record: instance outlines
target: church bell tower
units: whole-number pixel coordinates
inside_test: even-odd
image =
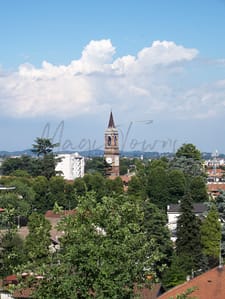
[[[109,120],[108,127],[105,131],[105,139],[104,154],[104,158],[108,165],[107,170],[107,175],[110,176],[119,176],[119,148],[118,131],[115,125],[112,112],[111,111]]]

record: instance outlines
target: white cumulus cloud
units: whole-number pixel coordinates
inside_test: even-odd
[[[96,113],[106,106],[110,107],[114,105],[123,110],[151,112],[166,112],[170,110],[176,113],[201,117],[205,115],[209,116],[213,114],[211,103],[217,109],[224,105],[222,98],[224,93],[225,85],[223,80],[203,87],[188,88],[186,82],[189,72],[187,65],[195,60],[199,52],[195,49],[186,48],[171,41],[154,41],[151,46],[141,49],[136,56],[130,55],[115,58],[116,50],[109,39],[92,41],[83,49],[80,59],[71,61],[70,65],[54,65],[46,61],[38,68],[30,64],[21,64],[16,72],[6,73],[1,69],[0,80],[0,112],[15,117],[56,116],[60,117],[73,116],[89,113]]]

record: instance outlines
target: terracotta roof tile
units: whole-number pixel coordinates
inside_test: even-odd
[[[224,285],[225,277],[225,267],[223,266],[221,267],[217,267],[210,270],[194,278],[189,281],[182,284],[170,290],[157,298],[158,299],[165,299],[174,298],[179,294],[181,294],[187,290],[187,289],[195,287],[198,288],[189,296],[195,297],[199,299],[221,299],[225,298],[225,289]]]
[[[208,186],[207,187],[208,191],[214,191],[225,190],[225,183],[210,183],[206,185]]]
[[[45,213],[45,217],[48,218],[60,218],[64,216],[71,215],[73,215],[77,212],[74,210],[64,210],[58,213],[53,212],[55,211],[49,210]]]

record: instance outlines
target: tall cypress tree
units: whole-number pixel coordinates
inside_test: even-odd
[[[155,261],[155,267],[159,269],[170,263],[173,252],[173,244],[170,238],[170,233],[168,228],[166,225],[166,215],[154,204],[148,199],[146,199],[143,204],[144,215],[143,224],[143,228],[146,234],[147,240],[152,245],[148,247],[151,250],[157,250],[161,253],[161,258],[159,261]],[[160,278],[161,274],[156,268],[156,272]]]
[[[221,221],[222,238],[221,241],[221,249],[222,257],[225,258],[225,192],[223,191],[222,190],[218,196],[217,195],[216,202],[216,206],[219,213],[219,217]]]
[[[213,267],[217,265],[220,253],[221,230],[221,224],[219,220],[219,214],[215,205],[213,204],[210,209],[207,216],[204,220],[201,227],[201,240],[203,249],[203,253],[208,257],[210,267]]]
[[[202,252],[201,241],[200,222],[199,218],[196,217],[193,210],[192,198],[188,191],[184,196],[181,202],[180,208],[181,214],[178,219],[177,226],[176,252],[178,256],[183,256],[185,261],[187,261],[186,268],[188,274],[201,268],[202,268]]]

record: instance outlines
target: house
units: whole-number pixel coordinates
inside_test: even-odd
[[[171,298],[175,299],[177,295],[181,295],[182,294],[189,289],[195,289],[190,296],[195,298],[202,299],[221,299],[225,298],[225,289],[224,285],[225,277],[225,266],[221,265],[206,272],[182,284],[171,289],[156,299],[171,299]]]
[[[207,180],[209,182],[224,182],[224,177],[225,173],[223,169],[218,168],[214,169],[216,168],[208,168],[207,170],[206,168]]]
[[[32,298],[32,294],[34,290],[34,289],[29,287],[21,289],[15,289],[12,294],[7,291],[9,290],[11,285],[15,285],[15,286],[19,284],[19,279],[16,275],[12,274],[14,275],[10,275],[4,278],[2,282],[0,294],[0,299],[16,299],[18,298],[23,299],[27,299]],[[30,273],[22,273],[21,279],[27,279],[30,275],[34,275],[34,273],[28,274]],[[36,281],[40,281],[38,280],[43,279],[43,276],[37,275],[35,275],[35,276]]]
[[[208,193],[213,199],[219,195],[220,191],[225,191],[225,183],[220,182],[217,182],[213,183],[207,183],[207,189]]]
[[[171,204],[167,206],[167,211],[168,227],[172,235],[171,240],[175,242],[176,240],[176,234],[177,222],[178,218],[181,214],[180,209],[180,204]],[[193,206],[193,212],[194,212],[196,216],[201,217],[207,212],[208,208],[206,204],[202,203],[194,203]]]

